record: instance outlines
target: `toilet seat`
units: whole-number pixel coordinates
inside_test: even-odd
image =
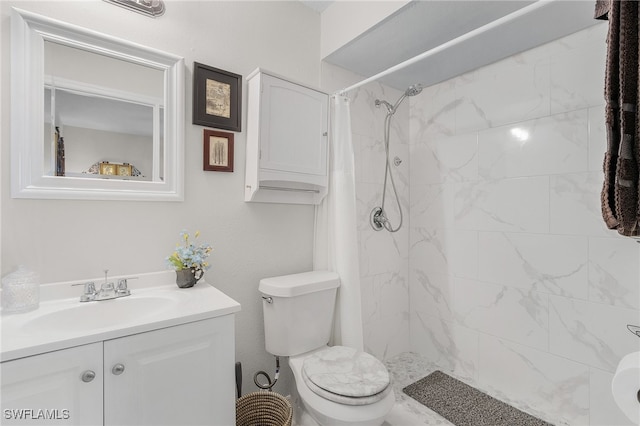
[[[385,418],[395,403],[395,394],[392,386],[388,386],[380,400],[367,405],[350,405],[327,399],[312,391],[303,378],[302,368],[304,360],[318,351],[327,349],[324,347],[307,353],[289,357],[289,364],[295,377],[296,389],[305,407],[320,424],[335,426],[342,425],[346,426],[382,424]]]
[[[353,405],[365,405],[374,403],[384,398],[391,390],[389,374],[384,365],[372,355],[345,346],[335,346],[322,349],[305,358],[302,367],[302,376],[307,386],[314,392],[322,397],[342,404]]]

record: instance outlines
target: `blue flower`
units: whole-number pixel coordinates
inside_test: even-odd
[[[180,238],[181,242],[177,245],[175,251],[169,256],[166,259],[168,265],[177,270],[190,269],[194,268],[197,269],[208,270],[211,265],[206,260],[213,248],[208,244],[202,244],[198,246],[190,242],[190,236],[187,230],[182,230],[180,233]],[[196,231],[194,239],[195,241],[199,237],[200,232]]]

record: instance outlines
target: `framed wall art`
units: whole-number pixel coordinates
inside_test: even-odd
[[[194,63],[193,92],[193,124],[223,129],[237,132],[241,132],[241,120],[242,76],[195,62]]]
[[[218,131],[205,129],[204,134],[203,143],[204,147],[203,152],[203,160],[204,158],[203,170],[208,171],[214,171],[233,172],[234,154],[234,134],[232,133]]]

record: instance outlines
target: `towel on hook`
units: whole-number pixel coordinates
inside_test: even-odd
[[[603,167],[605,176],[601,196],[603,217],[609,229],[616,229],[620,235],[635,236],[640,235],[640,227],[638,223],[640,216],[639,175],[640,152],[638,142],[640,135],[640,121],[638,116],[639,84],[639,29],[638,25],[639,9],[637,1],[617,0],[596,0],[595,19],[608,19],[609,23],[605,86],[607,145]]]

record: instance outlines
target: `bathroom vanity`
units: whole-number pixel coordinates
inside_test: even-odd
[[[81,288],[66,283],[43,286],[43,298],[49,293],[62,293],[62,298],[41,301],[39,309],[28,313],[3,316],[0,360],[2,424],[139,425],[227,425],[235,423],[234,365],[234,313],[240,310],[240,304],[202,281],[191,289],[180,289],[174,284],[175,273],[169,272],[144,274],[131,286],[132,295],[118,299],[83,303],[79,302]]]

